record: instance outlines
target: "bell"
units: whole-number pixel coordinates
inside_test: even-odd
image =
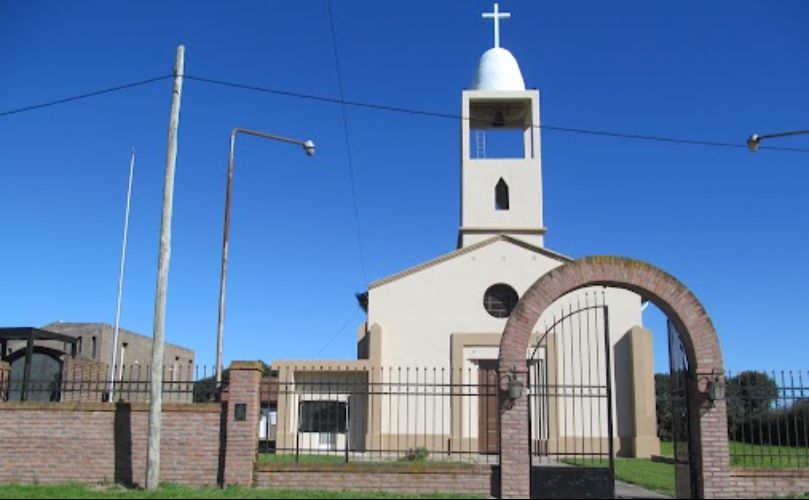
[[[499,110],[496,110],[492,124],[493,127],[501,127],[505,126],[506,122],[505,115],[502,109],[497,109]]]

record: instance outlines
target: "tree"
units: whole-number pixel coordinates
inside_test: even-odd
[[[655,382],[656,402],[657,424],[657,434],[660,439],[666,441],[673,441],[673,421],[670,391],[670,374],[658,373],[654,376]]]
[[[726,398],[729,418],[733,421],[740,422],[765,416],[772,411],[773,404],[778,397],[778,387],[774,379],[764,372],[752,371],[744,371],[726,380]]]

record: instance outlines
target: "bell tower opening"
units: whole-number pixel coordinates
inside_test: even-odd
[[[494,158],[513,158],[532,159],[536,157],[536,146],[533,140],[530,106],[530,99],[526,102],[502,103],[495,101],[477,101],[470,103],[470,114],[469,141],[475,145],[470,150],[473,159]]]

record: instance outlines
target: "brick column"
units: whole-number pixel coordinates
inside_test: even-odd
[[[260,412],[260,394],[261,376],[263,365],[259,362],[232,362],[229,368],[229,400],[226,406],[226,429],[223,486],[237,485],[242,486],[252,486],[253,476],[258,447]],[[244,408],[243,420],[237,420],[237,412],[239,408]]]
[[[6,362],[0,360],[0,401],[5,401],[7,396],[9,377],[10,379],[10,365]]]
[[[524,389],[522,396],[510,405],[501,405],[500,424],[501,447],[500,456],[500,498],[507,499],[521,499],[530,498],[530,479],[531,467],[530,463],[529,432],[528,398]],[[523,387],[528,387],[528,373],[517,373],[517,379],[523,382]],[[508,389],[501,384],[501,391],[505,391],[505,395],[500,400],[507,400]]]

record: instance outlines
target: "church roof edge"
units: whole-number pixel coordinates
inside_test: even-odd
[[[369,284],[369,289],[377,288],[435,266],[479,249],[499,241],[504,241],[521,247],[563,262],[569,262],[575,259],[564,255],[544,248],[533,245],[516,238],[504,234],[500,234],[468,246],[463,247],[425,262],[373,282]]]

